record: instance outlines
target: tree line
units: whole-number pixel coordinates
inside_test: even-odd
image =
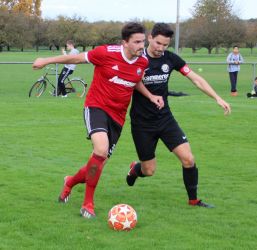
[[[77,16],[71,17],[60,16],[55,19],[42,19],[40,10],[41,0],[12,0],[6,1],[0,0],[0,52],[5,48],[9,50],[14,47],[18,48],[22,51],[26,48],[34,48],[38,51],[41,46],[59,50],[60,47],[65,46],[66,41],[71,39],[84,50],[88,47],[94,47],[101,44],[112,44],[119,43],[121,39],[120,35],[120,31],[124,23],[122,22],[105,21],[89,22],[84,18]],[[256,46],[257,40],[257,19],[241,20],[233,10],[233,6],[230,0],[198,0],[192,10],[192,18],[191,18],[180,23],[180,39],[179,44],[181,49],[184,47],[191,48],[194,53],[201,48],[206,48],[210,55],[213,51],[218,52],[219,48],[229,48],[234,44],[252,49]],[[154,22],[150,20],[143,20],[142,22],[148,31],[152,28]],[[171,23],[171,25],[175,31],[175,24]]]

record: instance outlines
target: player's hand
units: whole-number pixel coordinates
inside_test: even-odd
[[[164,103],[163,98],[162,96],[152,95],[150,99],[152,103],[153,101],[154,105],[155,103],[158,109],[162,109],[164,107]]]
[[[231,112],[231,108],[229,104],[221,98],[218,98],[217,101],[218,105],[220,105],[224,110],[224,115],[229,115]]]
[[[48,64],[46,63],[44,58],[37,58],[34,62],[32,66],[33,69],[41,69],[46,65]]]

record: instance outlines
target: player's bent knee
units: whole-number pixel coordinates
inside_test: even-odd
[[[96,147],[98,148],[94,148],[94,153],[97,155],[102,157],[107,158],[108,154],[108,148],[104,147]]]
[[[188,155],[188,156],[182,159],[182,163],[184,167],[191,167],[195,165],[193,164],[195,164],[193,155]]]

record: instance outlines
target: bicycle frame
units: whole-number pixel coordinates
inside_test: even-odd
[[[53,71],[56,72],[56,69],[52,68],[46,67],[46,71],[44,75],[39,78],[39,80],[44,80],[44,81],[52,86],[53,90],[56,90],[56,85],[46,76],[49,75],[56,75],[56,73],[49,73],[49,71]]]
[[[84,80],[79,77],[77,77],[71,78],[67,77],[64,82],[67,93],[78,93],[77,95],[78,97],[82,97],[84,94],[86,90],[87,85]],[[58,96],[58,94],[56,90],[57,87],[58,89],[57,82],[56,84],[50,79],[49,79],[48,75],[53,75],[57,76],[56,73],[56,69],[47,67],[45,69],[45,73],[39,78],[38,78],[37,82],[41,82],[44,83],[45,86],[43,92],[40,93],[39,96],[47,89],[47,85],[49,84],[51,85],[53,90],[51,91],[48,92],[53,95]],[[76,87],[75,88],[73,84],[76,82],[79,82],[83,87],[82,92],[77,92],[77,88],[79,86],[75,84]],[[29,94],[29,98],[34,88],[34,84],[30,90]]]

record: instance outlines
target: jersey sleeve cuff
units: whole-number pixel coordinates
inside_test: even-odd
[[[85,52],[85,60],[87,63],[91,63],[90,62],[88,58],[88,52]]]

